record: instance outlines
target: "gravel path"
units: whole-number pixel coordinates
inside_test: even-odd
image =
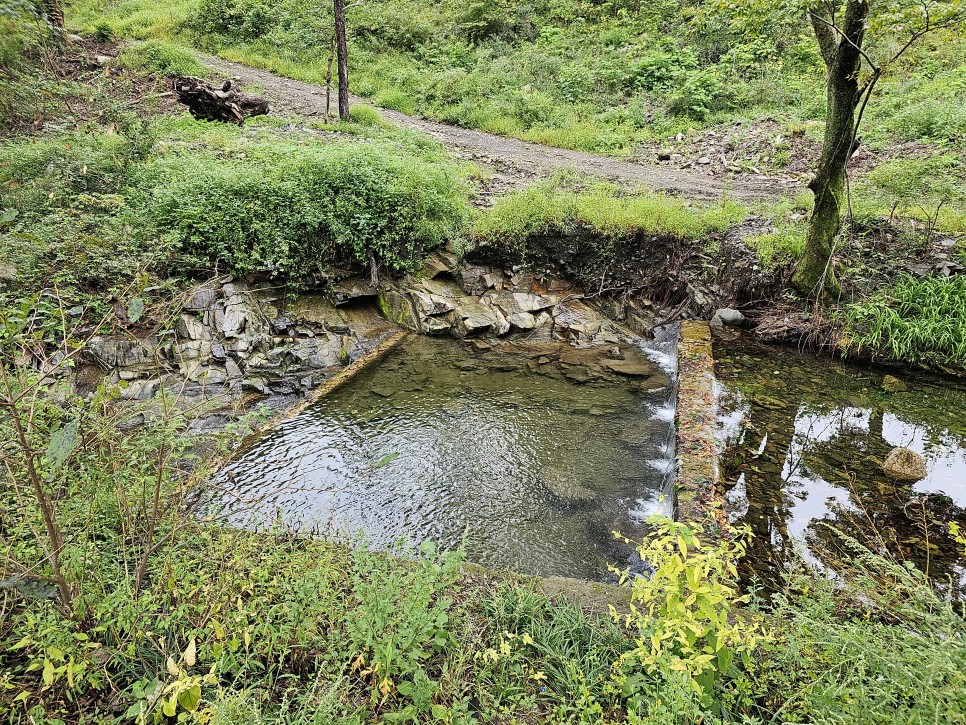
[[[787,190],[794,191],[802,187],[795,181],[742,174],[727,176],[628,161],[584,152],[556,148],[418,118],[387,109],[379,109],[384,118],[400,126],[420,131],[438,140],[456,157],[474,162],[487,168],[492,175],[484,196],[488,199],[511,190],[524,187],[536,180],[564,170],[571,170],[583,175],[614,182],[629,188],[647,188],[697,200],[717,200],[723,196],[748,201],[774,199]],[[323,116],[325,106],[325,87],[279,76],[270,72],[205,55],[201,60],[217,72],[245,83],[259,84],[273,106],[289,113],[306,116]],[[353,97],[353,103],[367,103],[362,99]],[[332,110],[337,108],[333,97]]]

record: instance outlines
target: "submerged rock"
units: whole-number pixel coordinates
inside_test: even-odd
[[[887,392],[892,393],[904,392],[908,390],[908,386],[903,381],[892,375],[884,375],[882,383],[882,389]]]
[[[929,474],[925,462],[921,455],[907,448],[901,447],[896,447],[889,452],[882,465],[883,472],[892,478],[902,481],[914,482],[923,479]]]
[[[649,361],[641,359],[630,360],[626,359],[605,359],[600,362],[601,367],[607,370],[621,375],[633,377],[649,377],[657,374],[657,367]]]

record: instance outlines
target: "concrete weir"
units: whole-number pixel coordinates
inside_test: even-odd
[[[693,525],[700,525],[712,533],[724,533],[727,523],[721,499],[719,449],[715,434],[717,413],[711,327],[706,321],[688,321],[681,325],[678,353],[679,373],[676,413],[676,430],[678,465],[677,499],[675,518],[679,521]]]

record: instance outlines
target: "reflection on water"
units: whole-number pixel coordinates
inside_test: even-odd
[[[757,574],[770,582],[789,558],[790,547],[797,545],[806,560],[835,570],[837,559],[853,555],[826,523],[830,524],[875,549],[912,562],[941,581],[949,577],[961,585],[966,575],[966,563],[947,530],[951,520],[966,524],[966,386],[959,382],[921,373],[899,376],[909,390],[890,394],[882,388],[883,372],[813,358],[788,350],[716,340],[717,372],[724,389],[722,422],[730,445],[727,458],[731,480],[738,483],[729,493],[732,517],[749,523],[757,536],[749,562]],[[924,456],[930,475],[915,484],[894,482],[879,469],[887,453],[895,446],[905,446]]]
[[[352,536],[360,531],[373,546],[386,547],[398,541],[433,540],[447,549],[465,545],[469,559],[483,565],[537,574],[606,579],[608,561],[626,565],[629,552],[618,546],[610,532],[641,534],[643,523],[652,513],[671,511],[665,495],[673,476],[672,425],[666,414],[672,393],[670,387],[650,392],[633,391],[625,382],[570,383],[558,370],[513,356],[477,352],[457,341],[411,338],[401,351],[262,438],[221,473],[219,483],[232,493],[222,501],[262,499],[262,505],[253,512],[235,509],[235,523],[253,523],[277,516],[290,525]]]

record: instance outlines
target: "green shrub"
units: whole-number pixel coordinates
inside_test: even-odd
[[[457,553],[439,554],[430,543],[421,546],[423,556],[410,567],[403,567],[383,554],[357,551],[350,585],[354,596],[352,615],[346,619],[346,635],[350,647],[351,671],[371,684],[371,701],[373,705],[398,698],[401,702],[395,706],[399,718],[414,719],[429,712],[440,687],[426,666],[429,659],[456,645],[451,629],[451,609],[454,602],[445,592],[459,577],[462,556]]]
[[[717,691],[722,679],[739,677],[739,666],[751,667],[756,650],[771,639],[764,631],[761,617],[748,614],[737,615],[737,609],[747,604],[750,598],[738,592],[736,562],[744,555],[748,536],[712,544],[702,540],[703,529],[660,517],[650,520],[655,532],[637,547],[641,558],[654,568],[650,576],[632,578],[632,610],[623,620],[636,632],[634,646],[622,658],[622,688],[635,694],[630,705],[633,710],[650,710],[650,691],[643,675],[669,679],[670,688],[680,687],[697,695],[701,705],[709,711],[714,709]]]
[[[714,69],[704,69],[686,74],[667,95],[668,110],[673,114],[691,117],[700,120],[706,120],[713,112],[727,108],[729,92],[720,74]]]
[[[150,40],[141,44],[133,46],[122,53],[119,60],[122,65],[137,71],[166,76],[206,76],[209,72],[207,68],[199,62],[193,53],[184,47],[162,40]]]
[[[40,139],[0,143],[0,183],[12,190],[4,198],[4,203],[18,210],[23,217],[47,213],[53,209],[71,205],[75,196],[85,194],[101,195],[123,193],[128,173],[146,157],[153,145],[154,135],[150,127],[132,116],[120,116],[113,129],[100,129],[90,134],[74,133],[48,136]]]
[[[227,37],[242,40],[254,40],[267,34],[274,28],[277,22],[276,14],[271,4],[264,3],[259,0],[200,0],[195,17],[199,28],[206,35]]]
[[[165,159],[149,166],[136,181],[152,222],[184,252],[205,263],[220,260],[237,273],[264,271],[296,277],[310,274],[331,263],[369,264],[370,255],[392,270],[410,269],[424,251],[434,248],[459,231],[464,214],[466,196],[461,184],[449,168],[400,154],[393,146],[346,144],[317,148],[274,145],[251,149],[246,159],[215,163],[210,158],[189,156]]]
[[[425,138],[386,126],[375,111],[359,106],[354,119],[378,125],[352,124],[342,127],[343,133],[370,136],[372,143],[317,144],[315,137],[305,133],[281,142],[273,128],[282,121],[270,118],[253,122],[243,131],[231,125],[197,122],[186,117],[161,119],[149,127],[131,118],[120,118],[110,129],[0,145],[0,183],[12,190],[3,200],[10,215],[0,232],[0,250],[17,271],[18,282],[28,290],[54,283],[89,290],[110,287],[145,267],[160,272],[201,270],[217,260],[238,272],[267,271],[299,277],[332,263],[369,265],[371,256],[391,270],[410,269],[422,253],[459,234],[465,219],[467,192],[460,174],[439,147]]]

